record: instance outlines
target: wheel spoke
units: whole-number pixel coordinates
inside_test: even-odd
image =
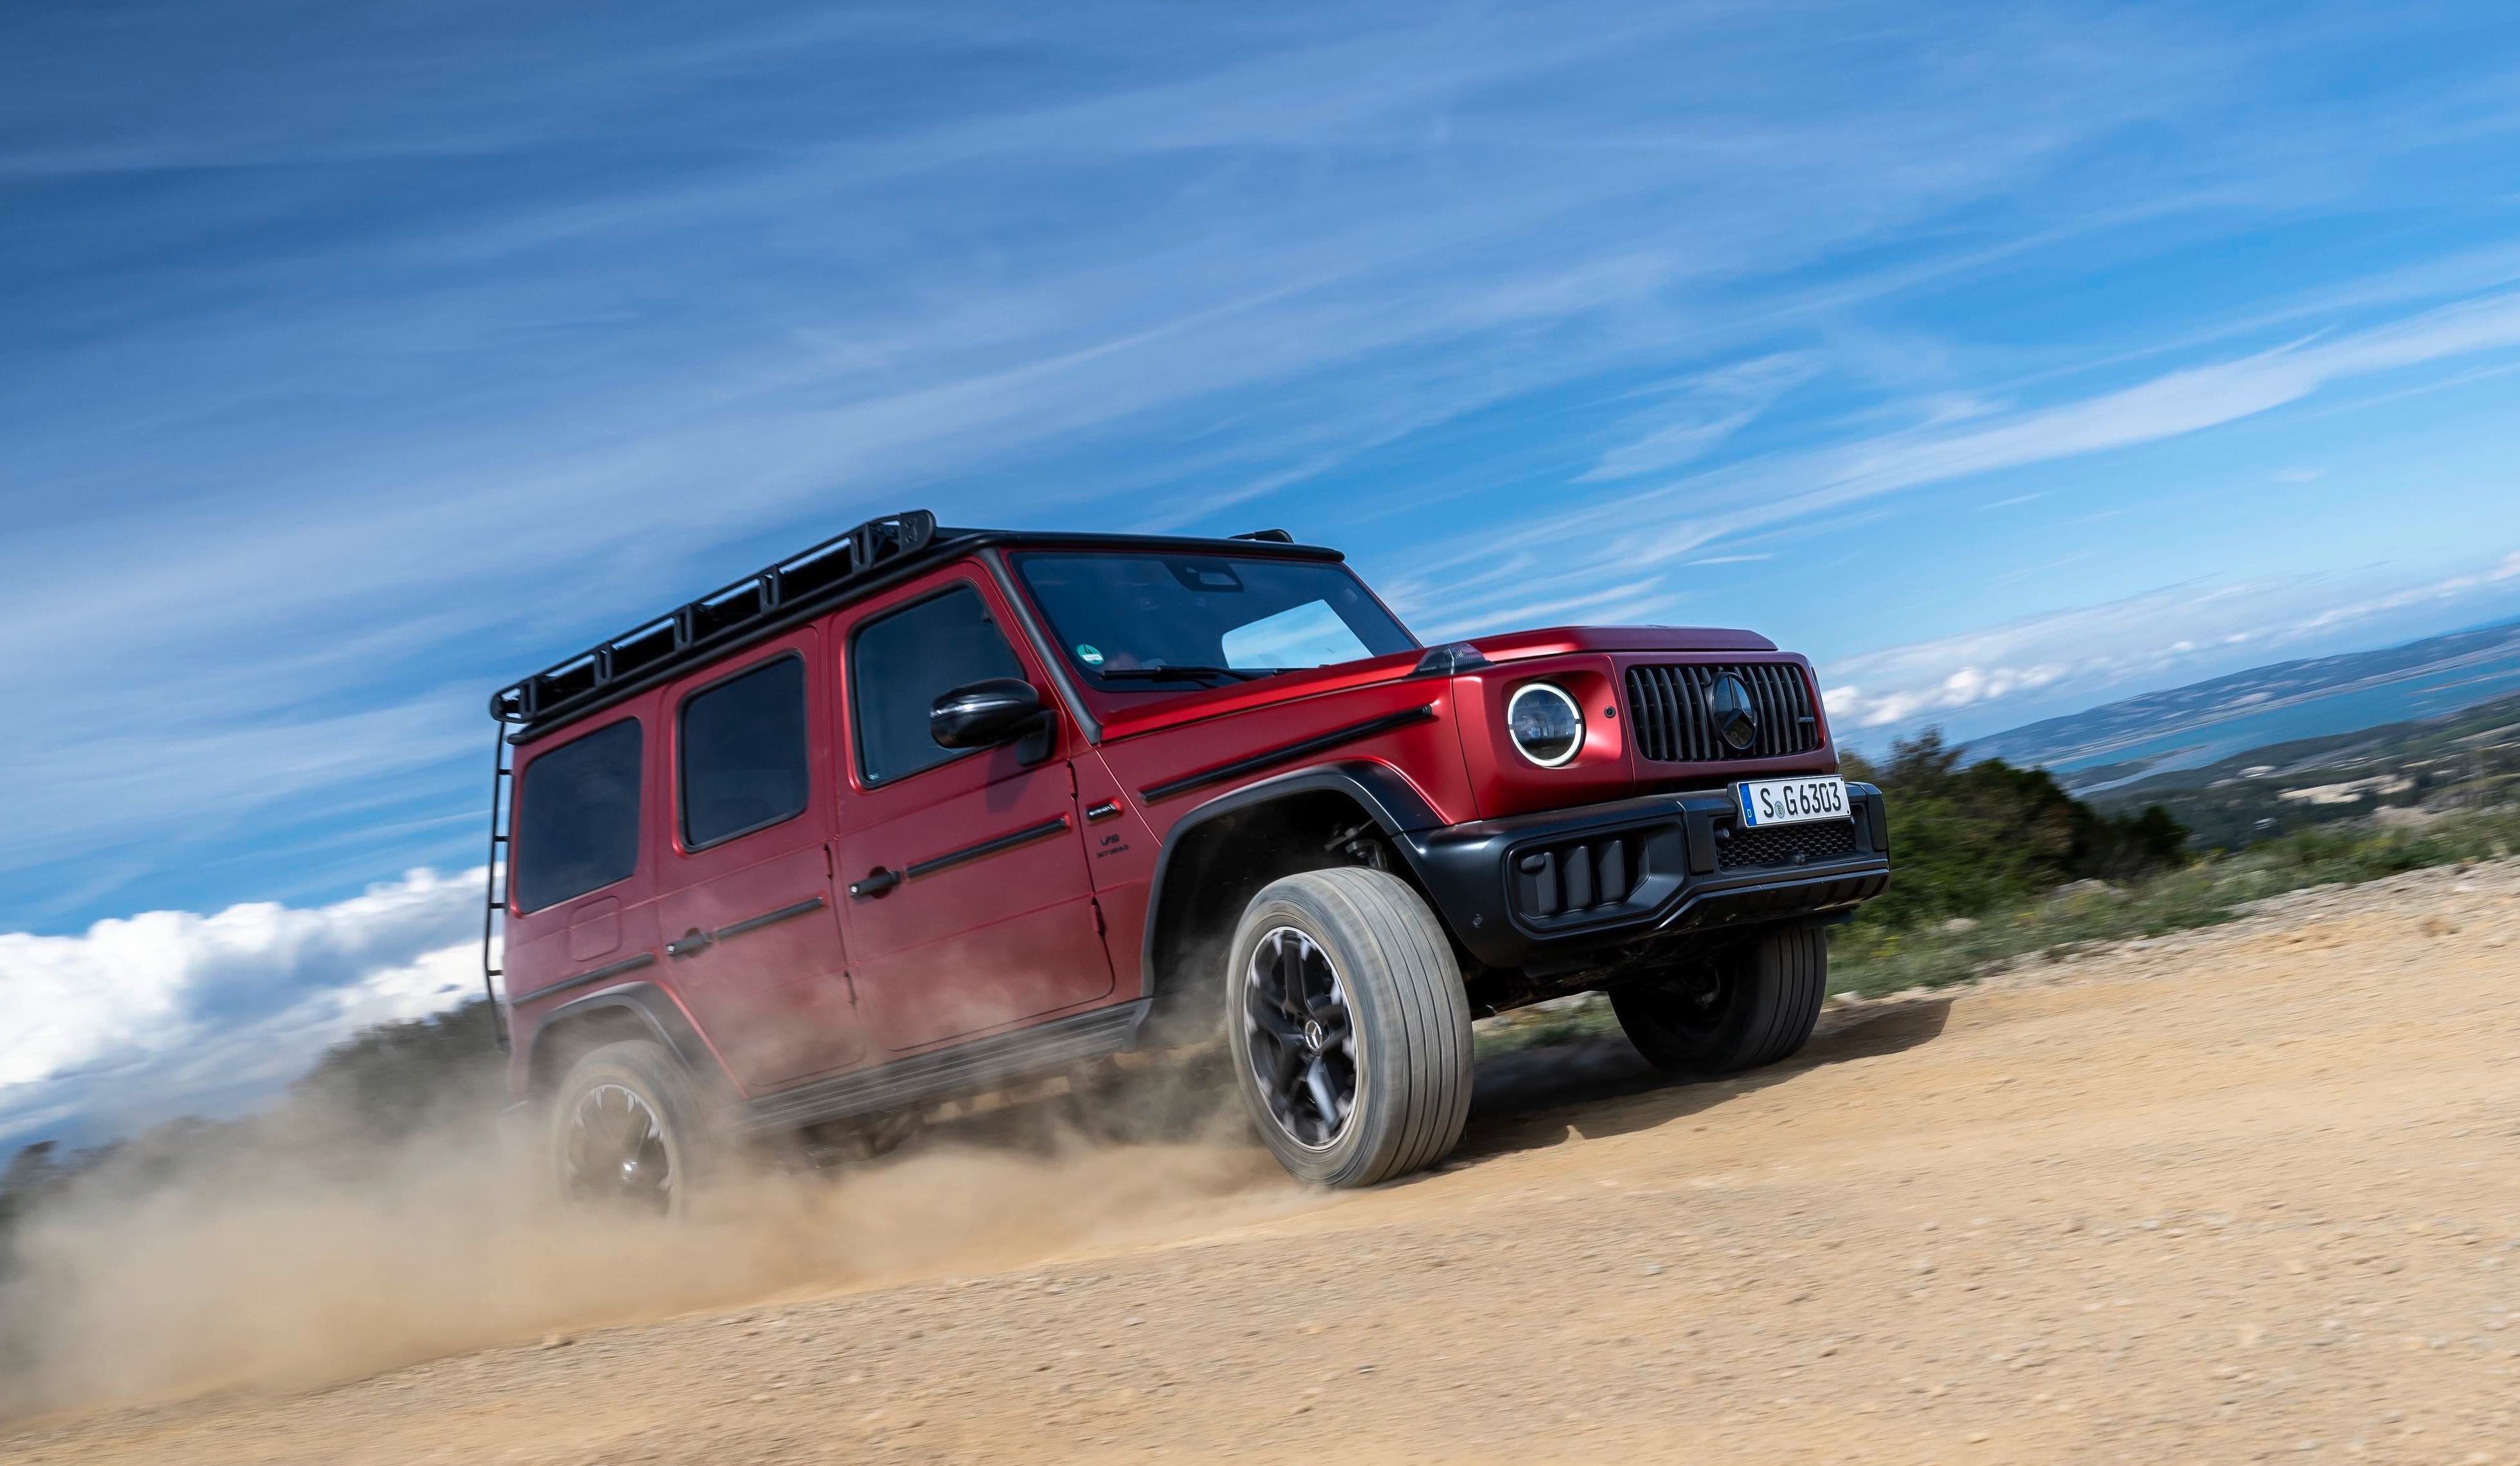
[[[1316,1112],[1320,1117],[1326,1130],[1334,1130],[1339,1119],[1341,1108],[1326,1064],[1317,1056],[1306,1066],[1305,1083]]]
[[[1304,1042],[1303,1021],[1297,1018],[1291,1018],[1273,1005],[1262,1007],[1255,1005],[1252,1017],[1255,1027],[1280,1044],[1300,1046]]]
[[[1290,944],[1280,942],[1276,955],[1277,999],[1282,1012],[1300,1026],[1306,1015],[1303,994],[1302,956],[1300,953],[1289,951]]]
[[[1271,1080],[1273,1088],[1282,1091],[1291,1084],[1304,1060],[1305,1051],[1300,1038],[1289,1040],[1271,1035],[1277,1049],[1271,1061]]]

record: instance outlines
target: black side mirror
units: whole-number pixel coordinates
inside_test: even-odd
[[[945,692],[932,702],[929,721],[933,741],[946,748],[968,749],[991,747],[1030,733],[1047,731],[1050,721],[1038,690],[1022,679],[997,678],[971,683]]]

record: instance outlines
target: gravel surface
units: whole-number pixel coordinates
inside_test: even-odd
[[[2520,1131],[2520,1012],[2509,1000],[2520,925],[2520,869],[2505,864],[2286,897],[2240,924],[2120,948],[1964,990],[1834,1006],[1803,1057],[1732,1084],[1665,1086],[1608,1041],[1484,1063],[1479,1106],[1461,1155],[1440,1173],[1353,1197],[1306,1197],[1263,1174],[1153,1226],[845,1292],[809,1287],[737,1311],[562,1333],[301,1393],[248,1392],[0,1426],[0,1459],[22,1463],[433,1461],[549,1463],[1005,1460],[2365,1460],[2476,1462],[2519,1459],[2520,1205],[2509,1162]]]

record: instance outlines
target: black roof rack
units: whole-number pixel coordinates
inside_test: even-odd
[[[938,542],[938,527],[931,511],[917,510],[870,520],[762,570],[717,590],[495,692],[489,702],[490,715],[504,724],[546,725],[592,707],[622,684],[685,663],[808,599],[818,600],[881,569],[892,569]]]
[[[1182,551],[1216,550],[1237,542],[1268,546],[1274,554],[1338,559],[1337,551],[1295,545],[1284,531],[1264,531],[1227,541],[1185,537],[940,528],[930,511],[914,510],[871,520],[691,601],[496,691],[488,700],[491,717],[516,727],[511,740],[521,743],[613,702],[681,670],[880,588],[938,559],[993,544],[1060,546],[1124,545]]]

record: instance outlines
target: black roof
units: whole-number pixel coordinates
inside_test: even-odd
[[[872,519],[554,664],[492,694],[488,710],[502,724],[518,725],[512,741],[523,743],[605,708],[679,673],[773,636],[953,558],[989,547],[1111,548],[1340,559],[1337,550],[1298,545],[1282,529],[1224,538],[1026,531],[940,527],[928,511],[915,510]]]

